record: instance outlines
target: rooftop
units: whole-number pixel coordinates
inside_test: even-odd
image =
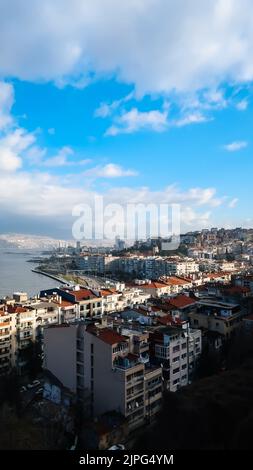
[[[182,294],[174,298],[172,298],[168,300],[168,303],[174,307],[180,309],[186,308],[192,305],[196,304],[197,300],[195,300],[188,296]]]
[[[7,312],[11,314],[15,314],[28,312],[29,311],[25,308],[20,306],[7,306]]]
[[[182,278],[174,276],[169,276],[171,277],[167,277],[164,279],[164,283],[167,285],[177,285],[179,286],[188,284],[192,282],[190,279]]]
[[[81,289],[77,291],[71,290],[68,293],[72,295],[75,299],[77,301],[87,300],[92,298],[96,298],[97,297],[91,290],[87,289]]]
[[[128,340],[128,338],[116,332],[116,331],[109,328],[92,328],[91,326],[91,328],[87,330],[87,331],[96,336],[102,341],[111,346],[115,345],[119,343],[126,343]]]

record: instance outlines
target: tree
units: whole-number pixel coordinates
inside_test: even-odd
[[[201,356],[199,360],[198,367],[196,373],[196,375],[200,378],[208,377],[216,374],[220,371],[221,367],[221,358],[219,353],[208,345],[207,343],[203,348]]]

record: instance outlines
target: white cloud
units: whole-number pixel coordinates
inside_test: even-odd
[[[105,118],[113,114],[122,104],[126,103],[135,97],[133,91],[126,96],[121,99],[113,101],[112,103],[101,103],[99,107],[95,110],[94,115],[96,117]]]
[[[136,132],[140,130],[152,130],[158,132],[162,132],[167,128],[168,124],[167,117],[168,119],[168,112],[166,111],[161,112],[157,110],[153,110],[145,112],[141,112],[136,108],[134,108],[129,111],[124,113],[120,116],[115,119],[115,124],[113,125],[107,130],[105,135],[110,136],[114,136],[123,133],[132,133]]]
[[[33,143],[35,139],[34,135],[28,133],[23,129],[19,128],[8,133],[0,139],[0,170],[6,172],[12,172],[22,167],[22,152],[28,149]]]
[[[231,200],[228,205],[229,208],[235,208],[237,205],[239,201],[239,199],[237,198],[235,198]]]
[[[244,111],[247,110],[249,104],[248,100],[244,99],[245,100],[242,100],[236,104],[236,108],[240,111]]]
[[[23,2],[16,0],[1,0],[0,42],[6,46],[1,50],[0,63],[0,76],[11,76],[31,80],[51,80],[81,84],[89,82],[90,75],[116,74],[120,80],[129,83],[134,83],[139,93],[181,91],[213,87],[226,80],[236,83],[253,80],[253,54],[252,50],[253,32],[252,26],[253,16],[252,0],[196,0],[192,2],[185,0],[130,0],[126,3],[115,0],[71,0],[27,0]]]
[[[136,176],[137,172],[128,169],[124,169],[122,166],[110,163],[104,166],[98,166],[88,170],[83,175],[88,176],[94,178],[115,178],[132,176]]]
[[[41,165],[43,161],[43,160],[47,153],[47,149],[45,148],[41,148],[37,145],[36,144],[34,145],[26,151],[25,156],[26,162],[27,160],[28,165],[37,166]]]
[[[50,158],[49,158],[43,162],[43,165],[49,167],[56,167],[65,166],[69,164],[68,157],[73,155],[74,152],[73,151],[70,147],[63,147],[59,152],[58,154]]]
[[[210,120],[210,118],[206,117],[206,116],[199,112],[193,112],[188,114],[187,114],[181,118],[180,117],[177,121],[176,119],[173,124],[178,127],[182,127],[187,125],[200,123],[205,122]]]
[[[224,146],[224,149],[228,151],[229,152],[235,152],[245,148],[249,145],[248,144],[246,141],[235,141],[231,143]]]
[[[48,134],[51,135],[55,135],[55,128],[49,128],[48,130]]]
[[[14,102],[14,92],[13,87],[11,84],[4,82],[0,82],[0,130],[1,130],[12,124],[13,120],[11,115],[10,113],[12,106]]]
[[[30,133],[28,133],[25,129],[21,128],[16,128],[16,129],[8,132],[0,141],[0,145],[7,147],[9,147],[16,152],[20,153],[21,152],[25,150],[29,147],[35,142],[35,138],[34,134]]]
[[[53,168],[69,166],[81,166],[86,165],[92,162],[90,158],[78,160],[70,159],[74,154],[74,150],[71,148],[66,146],[61,148],[55,156],[48,157],[48,149],[44,148],[40,148],[38,145],[34,145],[28,149],[25,153],[24,158],[30,166],[41,167]]]
[[[53,177],[49,174],[40,172],[28,173],[19,171],[11,175],[7,173],[0,186],[0,215],[6,214],[11,215],[13,221],[17,220],[17,232],[22,230],[22,220],[38,221],[33,224],[36,228],[40,219],[40,224],[47,219],[47,225],[53,233],[59,220],[70,235],[73,222],[72,210],[75,205],[82,204],[89,204],[93,207],[95,196],[102,195],[105,207],[109,204],[121,204],[124,209],[128,203],[159,204],[163,203],[172,204],[180,204],[181,208],[182,229],[192,229],[210,225],[213,208],[223,202],[222,198],[218,198],[214,189],[210,188],[198,188],[182,191],[179,187],[172,185],[159,191],[153,191],[147,187],[130,188],[126,187],[117,187],[100,192],[82,187],[75,187],[71,184],[64,185],[61,178]]]
[[[21,168],[22,164],[22,162],[21,158],[8,148],[0,146],[0,170],[4,172],[11,172]]]

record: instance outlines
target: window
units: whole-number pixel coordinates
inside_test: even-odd
[[[175,346],[173,349],[173,353],[181,351],[180,350],[180,346],[178,345],[179,346]]]
[[[182,370],[185,370],[187,368],[187,364],[183,364],[185,365],[182,365]]]
[[[173,359],[173,363],[178,362],[180,360],[180,356],[178,356]]]
[[[173,374],[176,374],[180,372],[180,368],[177,368],[173,370]]]

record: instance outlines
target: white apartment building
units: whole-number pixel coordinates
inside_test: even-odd
[[[191,274],[199,272],[199,263],[194,260],[190,259],[185,259],[181,261],[177,260],[176,261],[170,260],[166,260],[166,268],[165,273],[166,275],[179,276],[186,276],[186,277]]]
[[[41,292],[41,295],[49,298],[53,298],[59,305],[62,311],[64,310],[64,319],[70,321],[70,317],[67,313],[68,308],[73,311],[72,320],[76,318],[100,317],[111,312],[121,311],[128,307],[145,303],[150,298],[150,294],[143,292],[138,286],[130,288],[125,286],[125,284],[117,286],[120,289],[112,288],[101,288],[97,290],[75,286],[75,288],[63,288],[51,289]]]
[[[8,374],[10,370],[15,364],[15,317],[13,314],[9,314],[3,306],[4,310],[0,310],[0,375]]]
[[[33,305],[26,306],[10,305],[5,305],[0,312],[0,374],[6,374],[10,372],[12,368],[16,368],[20,375],[24,372],[27,365],[27,360],[25,356],[25,350],[30,344],[40,337],[43,337],[43,330],[45,325],[51,324],[59,322],[59,310],[56,304],[43,302],[45,303],[37,303]]]
[[[182,387],[189,384],[202,351],[202,336],[200,330],[192,330],[186,324],[186,328],[166,327],[155,332],[151,336],[151,341],[153,345],[153,352],[155,359],[163,364],[163,376],[167,390],[175,392]]]
[[[88,273],[94,273],[102,275],[108,272],[115,272],[119,270],[119,257],[113,257],[112,255],[92,254],[88,254],[80,256],[76,259],[76,263],[79,269],[84,271]]]
[[[157,256],[143,257],[135,257],[127,257],[119,259],[119,265],[120,271],[137,277],[140,276],[145,277],[151,279],[157,279],[162,276],[174,275],[179,276],[187,276],[193,273],[199,272],[199,263],[195,260],[186,258],[182,259],[177,257],[173,258],[165,258]]]

